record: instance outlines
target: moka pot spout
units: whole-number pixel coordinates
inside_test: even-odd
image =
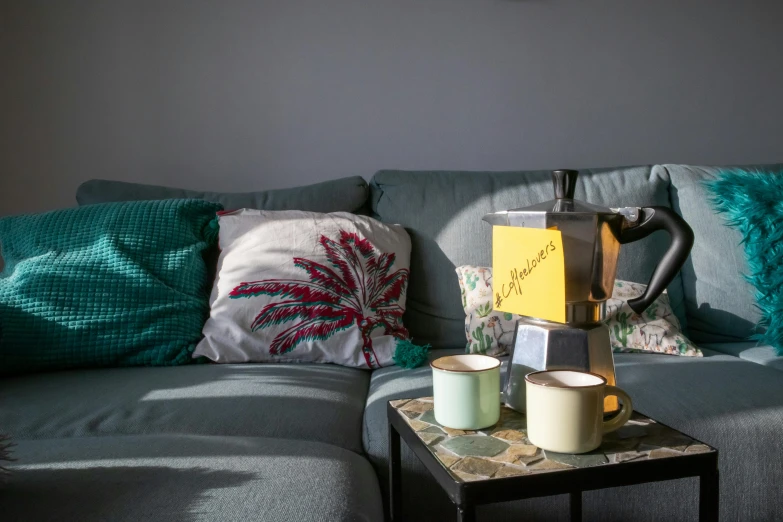
[[[492,225],[509,226],[508,211],[506,210],[503,211],[501,211],[484,215],[482,219]]]

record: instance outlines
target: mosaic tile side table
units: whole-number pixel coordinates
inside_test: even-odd
[[[443,427],[435,421],[431,398],[395,400],[388,402],[390,487],[389,518],[395,522],[401,520],[401,476],[400,437],[410,447],[455,504],[458,522],[474,521],[476,505],[569,493],[571,520],[582,520],[582,491],[700,476],[699,517],[701,522],[718,520],[719,499],[718,450],[636,412],[627,424],[615,432],[605,435],[601,447],[590,453],[579,455],[561,454],[542,450],[531,444],[526,436],[526,419],[523,415],[505,406],[501,407],[501,418],[497,424],[484,430],[466,431]]]

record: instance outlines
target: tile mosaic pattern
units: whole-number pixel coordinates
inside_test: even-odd
[[[457,430],[441,426],[434,418],[432,397],[391,401],[392,405],[417,435],[457,481],[472,481],[535,474],[558,470],[615,464],[639,460],[676,457],[689,454],[711,452],[712,448],[673,429],[635,412],[627,424],[615,432],[605,435],[602,446],[593,452],[579,455],[563,454],[546,451],[531,444],[526,435],[526,419],[523,415],[505,406],[501,407],[501,417],[496,425],[482,430],[472,431]]]

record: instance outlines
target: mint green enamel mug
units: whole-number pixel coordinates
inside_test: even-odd
[[[492,357],[476,354],[465,354],[442,357],[432,362],[434,415],[437,422],[446,427],[454,429],[471,430],[482,429],[498,423],[500,412],[500,361]]]

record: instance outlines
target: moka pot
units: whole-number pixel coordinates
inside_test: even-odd
[[[617,384],[608,327],[604,323],[607,299],[612,295],[621,245],[640,240],[658,230],[667,230],[671,239],[669,247],[654,271],[643,295],[627,302],[631,309],[639,315],[662,294],[677,274],[689,255],[694,238],[691,228],[679,215],[665,206],[608,208],[573,199],[578,172],[574,170],[557,170],[552,173],[555,199],[527,207],[488,214],[482,218],[493,225],[512,226],[560,230],[562,237],[565,275],[565,324],[523,316],[517,323],[504,384],[505,401],[510,408],[525,412],[525,375],[533,371],[552,369],[574,369],[592,372],[604,377],[611,386]],[[616,397],[606,397],[605,413],[615,412],[619,407]]]

